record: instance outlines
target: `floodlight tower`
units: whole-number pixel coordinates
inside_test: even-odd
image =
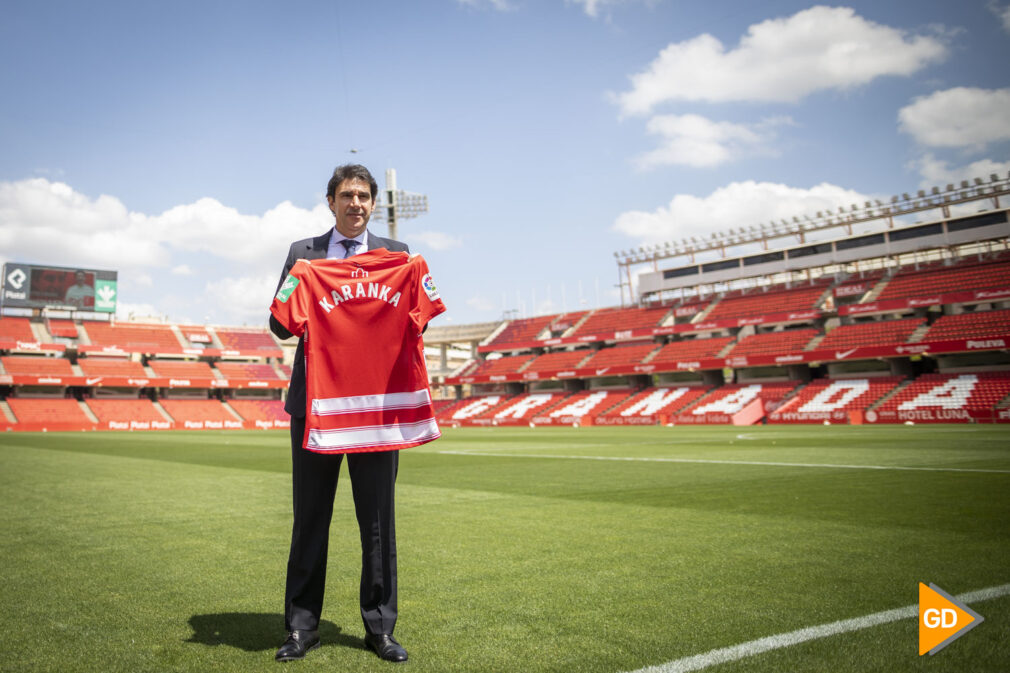
[[[397,240],[397,226],[400,219],[412,219],[428,211],[428,200],[426,195],[397,190],[395,169],[389,168],[386,172],[386,189],[381,195],[373,215],[377,219],[386,219],[390,239]]]

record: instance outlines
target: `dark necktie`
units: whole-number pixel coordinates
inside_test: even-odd
[[[341,245],[345,248],[346,251],[345,258],[352,256],[356,247],[360,245],[359,241],[354,240],[350,239],[345,239],[340,241]]]

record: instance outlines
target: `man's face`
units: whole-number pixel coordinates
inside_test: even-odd
[[[346,238],[353,238],[361,234],[367,224],[374,207],[374,203],[372,199],[369,184],[363,180],[352,178],[343,181],[339,184],[333,197],[328,197],[329,205],[335,216],[337,231]]]

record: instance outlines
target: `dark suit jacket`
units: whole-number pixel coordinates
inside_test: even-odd
[[[304,417],[306,412],[306,385],[304,359],[304,339],[299,339],[293,364],[285,408],[286,412],[293,416]],[[300,240],[291,244],[278,284],[278,290],[296,261],[300,259],[324,259],[326,255],[333,229],[332,228],[326,233],[317,237]],[[367,240],[369,250],[385,248],[391,251],[400,251],[409,252],[408,246],[401,242],[376,236],[368,231]],[[293,335],[277,321],[271,313],[269,320],[271,331],[280,339],[288,339]]]

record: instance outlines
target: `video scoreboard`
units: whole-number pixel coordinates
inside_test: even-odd
[[[3,279],[0,306],[35,309],[52,308],[98,312],[115,313],[118,296],[117,271],[47,266],[9,262],[3,266]]]

